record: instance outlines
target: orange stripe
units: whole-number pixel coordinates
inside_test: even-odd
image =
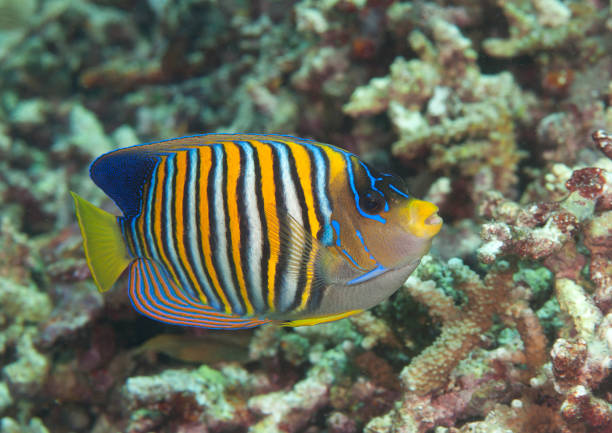
[[[339,176],[341,179],[346,178],[346,163],[344,155],[336,149],[329,146],[321,146],[320,148],[324,151],[329,161],[329,180],[330,184],[335,183],[338,179]]]
[[[209,236],[210,236],[209,205],[207,191],[207,181],[212,165],[212,148],[208,147],[200,147],[198,150],[198,156],[200,159],[200,172],[196,174],[200,177],[201,184],[198,199],[200,214],[200,225],[202,248],[205,265],[214,288],[224,307],[225,313],[232,313],[231,306],[224,291],[219,282],[218,276],[211,259],[212,254]]]
[[[275,309],[275,285],[276,267],[279,259],[280,245],[279,232],[278,234],[279,223],[276,211],[277,207],[276,200],[276,192],[273,175],[275,169],[271,147],[258,141],[250,141],[257,153],[261,171],[261,193],[264,205],[266,222],[267,221],[267,234],[270,246],[270,256],[268,262],[268,270],[267,274],[268,284],[268,308],[272,313]]]
[[[188,216],[184,215],[185,188],[189,185],[186,185],[186,178],[188,166],[187,158],[188,156],[187,152],[176,152],[176,187],[174,193],[176,196],[174,212],[175,210],[176,221],[175,225],[176,235],[175,240],[178,251],[179,258],[181,263],[186,270],[193,285],[197,292],[202,303],[207,304],[208,302],[207,298],[199,285],[198,281],[187,254],[184,236],[184,227]]]
[[[239,214],[238,209],[238,199],[245,199],[237,196],[237,189],[239,180],[241,164],[240,153],[238,146],[232,142],[224,142],[227,159],[227,196],[229,220],[229,229],[232,255],[236,276],[239,286],[241,295],[245,305],[247,315],[253,314],[254,310],[247,293],[240,253],[240,243],[241,239]]]

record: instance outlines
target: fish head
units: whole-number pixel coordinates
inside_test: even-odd
[[[347,252],[366,268],[371,268],[372,264],[386,269],[397,268],[419,260],[429,250],[433,237],[441,230],[442,220],[437,214],[438,209],[435,204],[414,198],[408,194],[402,180],[397,176],[380,173],[355,157],[351,162],[352,172],[348,180],[348,188],[353,207],[347,203],[355,238],[346,242]],[[352,234],[348,229],[344,234],[349,238]]]

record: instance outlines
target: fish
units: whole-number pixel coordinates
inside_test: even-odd
[[[209,333],[201,335],[158,334],[130,352],[134,355],[151,352],[163,354],[177,360],[202,364],[214,364],[222,361],[226,362],[231,361],[242,363],[249,361],[249,345],[251,335],[236,331],[229,335],[216,333],[216,334]]]
[[[128,295],[135,309],[147,317],[166,323],[214,329],[243,329],[271,323],[287,326],[305,326],[337,320],[358,313],[379,304],[399,288],[429,250],[433,238],[443,226],[435,204],[411,197],[398,176],[378,172],[353,154],[335,146],[293,136],[257,134],[202,134],[131,146],[100,155],[90,166],[90,177],[116,204],[123,214],[119,216],[104,211],[72,192],[89,268],[99,291],[106,292],[128,270]]]

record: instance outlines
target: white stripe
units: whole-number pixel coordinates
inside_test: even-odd
[[[303,227],[302,214],[302,210],[298,200],[295,186],[292,179],[288,156],[288,149],[283,145],[276,142],[269,142],[276,150],[279,160],[280,178],[282,182],[283,199],[289,215]],[[275,291],[279,297],[279,311],[285,311],[290,307],[295,298],[298,286],[298,280],[297,275],[287,275],[286,272],[283,276],[284,285]],[[281,248],[296,247],[288,245],[281,245]]]
[[[257,205],[257,197],[259,193],[256,189],[255,180],[255,169],[253,159],[253,150],[249,143],[239,143],[245,152],[246,160],[244,164],[244,179],[245,185],[244,192],[245,196],[238,199],[245,200],[246,208],[246,215],[248,227],[247,238],[248,259],[247,264],[248,269],[244,271],[248,281],[249,291],[254,296],[252,300],[255,312],[262,312],[266,307],[263,297],[263,290],[261,278],[261,265],[263,242],[261,226],[261,217]]]
[[[319,202],[318,204],[323,220],[322,225],[329,224],[331,217],[332,210],[331,209],[331,205],[328,197],[326,193],[326,187],[328,180],[326,175],[328,168],[325,160],[322,155],[322,151],[318,146],[309,145],[308,147],[312,152],[314,156],[314,165],[316,172],[316,194]]]
[[[172,184],[174,173],[174,165],[175,155],[172,154],[167,156],[166,168],[166,176],[164,186],[165,193],[164,196],[164,208],[163,213],[165,214],[166,224],[165,229],[166,237],[165,241],[168,248],[169,257],[168,257],[179,278],[182,289],[194,296],[196,296],[190,286],[189,281],[182,268],[175,248],[175,244],[176,233],[171,225],[173,208],[172,210],[172,199],[174,192],[172,189]],[[176,240],[178,242],[182,242],[182,240]]]
[[[231,245],[228,245],[227,239],[229,231],[226,227],[225,222],[223,188],[221,170],[223,170],[222,161],[222,149],[219,144],[213,146],[215,158],[215,176],[213,180],[213,205],[216,222],[216,227],[211,227],[215,232],[217,244],[211,246],[215,251],[215,257],[220,269],[217,269],[217,273],[221,279],[222,289],[227,296],[232,308],[233,312],[238,313],[241,305],[237,289],[234,285],[231,273],[231,267],[229,261],[229,256]]]
[[[188,241],[186,246],[190,251],[190,257],[192,266],[200,287],[204,292],[209,302],[215,308],[220,308],[220,303],[216,294],[212,291],[210,282],[207,279],[200,251],[198,247],[199,242],[196,218],[196,199],[198,195],[196,178],[201,175],[197,171],[199,154],[197,150],[188,150],[189,168],[189,183],[186,187],[186,197],[188,209],[187,214],[186,228],[188,235]]]

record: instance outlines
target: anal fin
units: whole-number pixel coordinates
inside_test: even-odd
[[[268,319],[248,318],[220,312],[196,299],[191,298],[181,290],[163,266],[151,260],[142,258],[133,262],[129,269],[129,297],[135,309],[144,315],[158,321],[171,324],[217,329],[239,329],[255,327],[272,321]]]

